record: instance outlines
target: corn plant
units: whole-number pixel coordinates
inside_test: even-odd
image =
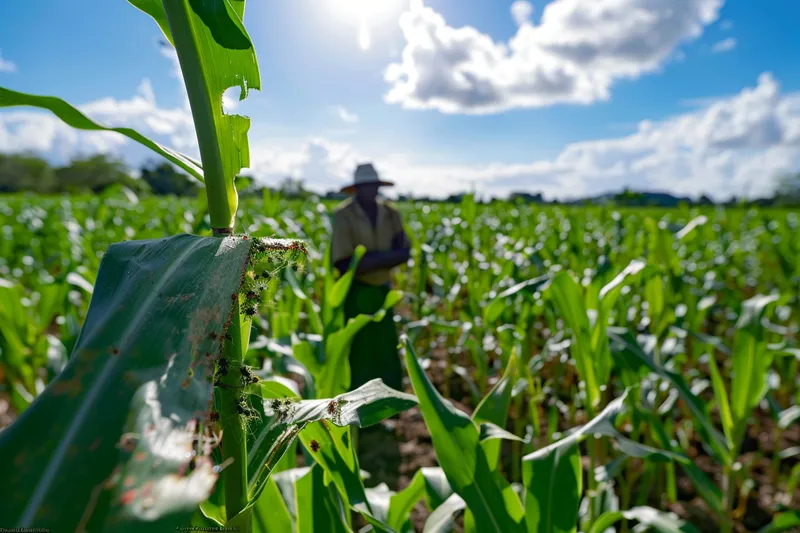
[[[122,242],[109,247],[100,264],[88,313],[68,365],[0,439],[5,471],[11,473],[0,510],[19,527],[45,527],[92,531],[169,529],[210,521],[250,531],[253,511],[278,460],[305,426],[323,419],[340,426],[372,424],[414,404],[413,398],[372,382],[349,394],[309,402],[275,398],[244,363],[252,318],[257,312],[266,283],[286,264],[296,262],[306,250],[302,242],[254,239],[234,234],[238,201],[235,178],[249,163],[248,118],[222,112],[222,93],[231,86],[241,87],[241,98],[261,86],[255,52],[243,23],[244,0],[130,0],[133,5],[152,17],[176,50],[190,102],[202,163],[151,141],[130,128],[109,128],[89,119],[63,100],[0,89],[0,106],[27,105],[47,109],[75,128],[112,131],[128,136],[179,166],[204,184],[212,238],[185,234],[163,239]],[[10,329],[3,336],[7,343],[16,333]],[[24,375],[14,379],[24,385],[31,380]]]
[[[180,526],[226,526],[270,532],[351,532],[361,528],[409,533],[425,521],[424,531],[609,531],[790,531],[798,526],[799,469],[796,435],[800,398],[798,333],[800,240],[797,214],[791,210],[680,206],[674,209],[550,206],[498,202],[484,207],[468,194],[459,203],[416,202],[399,205],[414,244],[412,262],[395,277],[407,300],[392,292],[384,306],[396,304],[409,341],[404,358],[439,463],[414,472],[407,487],[367,487],[350,426],[367,425],[415,404],[416,399],[373,383],[348,394],[347,346],[355,331],[379,315],[344,322],[340,308],[354,269],[337,280],[325,257],[331,203],[317,198],[290,200],[268,191],[249,195],[235,176],[247,165],[247,118],[222,114],[221,93],[230,86],[256,88],[260,81],[252,47],[241,22],[245,2],[235,0],[133,0],[133,5],[152,16],[178,53],[196,126],[201,161],[152,142],[131,129],[105,127],[58,99],[0,89],[0,106],[31,105],[46,108],[77,128],[115,131],[155,150],[204,185],[197,198],[158,197],[114,186],[99,194],[60,196],[7,195],[0,198],[0,407],[6,398],[18,421],[0,432],[0,468],[7,477],[0,509],[16,525],[86,530],[132,530]],[[411,509],[422,501],[429,515],[412,519]],[[302,258],[307,244],[303,269],[280,268]],[[262,240],[276,234],[304,241]]]

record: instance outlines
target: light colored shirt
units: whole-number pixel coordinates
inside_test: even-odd
[[[334,264],[339,261],[352,256],[357,246],[362,244],[368,252],[380,252],[392,250],[392,241],[395,236],[404,231],[400,215],[396,209],[387,203],[379,200],[377,212],[376,223],[374,227],[368,216],[356,201],[352,198],[343,202],[335,211],[333,219],[333,225],[331,245],[331,259]],[[375,271],[356,275],[356,279],[371,285],[383,285],[390,282],[390,272],[388,268]],[[407,238],[403,246],[408,246]]]

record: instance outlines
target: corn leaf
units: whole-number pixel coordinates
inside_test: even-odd
[[[284,533],[293,531],[294,527],[294,523],[287,506],[274,479],[270,478],[257,502],[253,507],[252,514],[252,533]]]
[[[350,432],[348,427],[338,427],[323,421],[308,425],[299,435],[303,444],[317,463],[325,470],[328,478],[332,480],[344,500],[351,506],[356,507],[363,504],[367,511],[371,511],[361,477],[356,456],[353,452]]]
[[[705,440],[721,461],[730,461],[730,451],[727,440],[714,426],[707,413],[705,403],[693,393],[682,376],[661,366],[654,361],[652,356],[644,351],[630,332],[626,331],[609,332],[610,339],[614,341],[611,351],[619,367],[637,372],[649,371],[657,374],[669,382],[675,389],[700,424],[700,430],[705,433]]]
[[[396,493],[390,489],[385,483],[382,482],[375,487],[369,488],[365,490],[370,506],[372,509],[375,518],[385,523],[388,522],[388,516],[391,499]]]
[[[624,269],[599,291],[599,298],[606,310],[610,310],[614,305],[620,294],[625,282],[630,282],[630,278],[635,278],[647,267],[646,263],[640,260],[633,260]],[[651,270],[656,267],[651,267]]]
[[[29,106],[49,110],[65,123],[74,128],[83,130],[116,132],[125,136],[148,148],[181,168],[202,182],[204,178],[203,169],[199,163],[190,157],[173,150],[153,141],[131,128],[106,126],[89,118],[76,108],[58,97],[44,96],[23,93],[0,87],[0,107]]]
[[[440,396],[425,374],[410,343],[405,339],[405,357],[409,373],[424,419],[430,431],[438,460],[455,492],[463,498],[474,516],[477,529],[482,532],[524,532],[524,514],[519,498],[509,504],[493,476],[481,444],[479,430],[475,423]]]
[[[709,218],[704,215],[701,215],[694,218],[685,226],[675,233],[675,238],[679,240],[683,240],[684,238],[691,234],[694,229],[706,224]]]
[[[794,531],[798,528],[800,528],[800,512],[796,511],[790,511],[788,512],[780,513],[776,514],[771,523],[757,531],[759,533],[779,533],[787,531]]]
[[[336,492],[330,490],[325,486],[324,477],[324,471],[320,465],[314,465],[307,474],[297,481],[295,492],[297,515],[297,533],[352,533],[338,505],[338,502],[334,499]]]
[[[332,480],[342,498],[352,510],[359,513],[376,531],[386,533],[397,533],[387,522],[388,502],[382,498],[377,501],[379,507],[373,507],[376,497],[374,489],[369,496],[363,484],[356,454],[352,447],[350,427],[338,427],[323,420],[309,425],[300,434],[300,439],[318,465],[324,469],[327,480]]]
[[[0,339],[2,343],[4,361],[9,367],[22,369],[26,367],[25,360],[29,352],[23,339],[27,336],[28,327],[27,316],[23,304],[25,292],[22,286],[5,279],[0,278],[0,315]]]
[[[589,406],[598,407],[600,400],[600,392],[595,365],[603,362],[592,358],[591,328],[585,306],[584,299],[580,286],[569,272],[561,271],[554,277],[549,287],[550,294],[556,309],[563,317],[572,332],[573,338],[571,353],[575,360],[580,377],[586,384],[586,390]]]
[[[648,507],[636,507],[626,511],[616,511],[604,513],[593,523],[589,533],[603,533],[608,528],[621,520],[634,520],[642,524],[659,533],[700,533],[693,525],[679,519],[675,514],[667,513]]]
[[[296,523],[297,513],[296,497],[295,497],[297,481],[310,472],[310,467],[300,467],[284,471],[275,473],[270,479],[274,481],[279,490],[294,523]]]
[[[578,510],[583,489],[580,456],[576,440],[553,448],[534,459],[526,458],[523,463],[523,480],[528,488],[525,499],[527,524],[529,533],[556,533],[573,532],[577,530]]]
[[[487,323],[494,323],[508,306],[508,300],[521,292],[531,294],[543,288],[551,279],[551,275],[545,275],[519,283],[503,291],[488,302],[483,312],[484,321]]]
[[[716,362],[714,353],[708,354],[709,362],[708,364],[711,376],[711,381],[714,393],[715,399],[717,403],[724,433],[728,441],[729,445],[732,444],[734,424],[727,392],[723,380]]]
[[[362,245],[357,246],[349,264],[348,269],[336,282],[332,284],[331,289],[327,291],[325,296],[327,304],[334,309],[340,307],[344,302],[354,278],[359,263],[361,259],[366,252],[366,248]]]
[[[722,494],[720,489],[708,475],[704,472],[693,462],[680,462],[680,467],[691,480],[700,495],[719,516],[723,513]],[[639,412],[649,423],[658,444],[665,449],[671,449],[677,452],[680,448],[678,444],[668,436],[663,420],[651,413],[643,412]]]
[[[481,422],[479,425],[479,439],[483,445],[490,441],[499,440],[513,440],[521,442],[525,440],[490,422]]]
[[[249,117],[224,114],[222,102],[223,92],[232,87],[240,87],[240,100],[245,99],[250,89],[260,89],[260,77],[254,48],[242,21],[245,3],[241,0],[163,0],[163,6],[180,64],[190,103],[206,180],[207,196],[216,200],[208,204],[211,226],[215,228],[228,228],[232,226],[238,205],[238,196],[234,182],[241,169],[249,167],[249,147],[248,143]],[[162,25],[159,10],[155,21]]]
[[[479,404],[472,416],[473,421],[481,425],[482,445],[489,465],[492,470],[496,469],[498,465],[502,443],[493,438],[487,438],[489,434],[498,434],[494,431],[488,431],[493,428],[485,427],[482,423],[490,422],[499,428],[504,428],[507,422],[513,387],[517,374],[517,362],[516,357],[512,355],[507,364],[505,372],[501,378]],[[509,434],[511,439],[517,439],[514,435]],[[510,438],[507,436],[498,436],[498,438]]]
[[[793,405],[779,413],[777,424],[782,431],[787,429],[800,420],[800,405]]]
[[[675,460],[686,464],[690,461],[684,456],[650,447],[631,440],[620,434],[614,427],[615,419],[624,411],[628,390],[623,395],[610,402],[605,409],[588,423],[572,431],[567,437],[523,457],[523,479],[527,489],[525,502],[529,533],[563,533],[576,531],[579,505],[582,492],[582,476],[578,444],[590,435],[604,435],[614,439],[622,452],[628,456],[642,458],[652,462],[665,462]]]
[[[457,494],[453,494],[441,505],[435,509],[429,516],[424,525],[423,533],[448,533],[452,531],[455,523],[456,516],[464,510],[467,506],[466,502]]]
[[[365,384],[354,391],[329,399],[294,401],[289,398],[282,400],[271,398],[264,398],[263,403],[264,420],[251,423],[252,442],[248,444],[248,468],[251,506],[257,501],[272,471],[291,443],[309,423],[325,420],[339,426],[356,425],[360,427],[368,427],[416,405],[416,400],[413,396],[396,391],[384,385],[379,378]],[[264,392],[254,388],[253,392],[258,395]],[[306,444],[310,447],[310,437]]]
[[[372,315],[359,315],[349,320],[343,328],[337,331],[329,333],[324,340],[324,363],[317,368],[317,372],[314,376],[316,389],[319,396],[328,397],[343,393],[349,388],[351,379],[350,367],[348,358],[353,339],[358,332],[371,322],[379,322],[383,319],[387,310],[398,303],[402,297],[402,291],[393,290],[388,293],[380,310]],[[300,361],[306,363],[305,358]],[[297,355],[302,356],[302,351]]]
[[[135,7],[153,18],[170,44],[174,46],[174,43],[162,0],[128,0],[129,3]]]
[[[761,321],[765,308],[778,299],[778,295],[760,295],[743,302],[742,313],[736,325],[736,332],[734,336],[733,359],[733,375],[731,389],[731,411],[735,427],[735,440],[743,433],[747,417],[763,398],[767,391],[767,373],[774,357],[767,349],[765,334]]]
[[[0,433],[0,468],[8,477],[0,490],[0,511],[7,521],[21,527],[79,530],[127,531],[137,528],[170,529],[188,523],[198,504],[207,498],[217,480],[206,451],[200,449],[193,472],[186,474],[198,429],[197,421],[206,419],[212,392],[213,356],[219,349],[223,331],[249,252],[249,242],[236,238],[219,239],[182,235],[149,241],[131,241],[111,245],[102,259],[87,317],[67,367],[11,427]]]
[[[372,530],[378,533],[398,533],[395,529],[390,527],[386,523],[379,519],[375,517],[368,512],[362,510],[359,511],[361,515],[370,526],[372,526]]]
[[[410,526],[409,519],[412,509],[421,499],[425,499],[430,509],[436,509],[446,501],[453,493],[451,488],[442,469],[437,467],[423,467],[417,471],[408,486],[390,497],[387,521],[388,525],[397,530],[406,530]]]

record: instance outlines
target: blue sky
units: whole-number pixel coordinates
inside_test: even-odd
[[[357,162],[370,160],[403,191],[444,195],[476,185],[489,195],[524,189],[562,198],[629,187],[724,198],[733,194],[768,194],[775,175],[800,167],[800,39],[795,38],[800,3],[790,0],[553,0],[546,2],[491,0],[304,0],[249,3],[245,20],[259,57],[263,88],[229,110],[251,116],[251,174],[270,184],[287,175],[304,178],[312,189],[327,190],[346,182]],[[116,125],[129,125],[187,152],[197,152],[174,56],[158,44],[162,36],[153,22],[123,0],[37,1],[4,6],[0,20],[0,87],[65,98],[99,120]],[[149,156],[145,150],[111,134],[74,134],[47,114],[26,108],[0,111],[0,151],[35,150],[57,161],[99,150],[117,153],[135,167]]]

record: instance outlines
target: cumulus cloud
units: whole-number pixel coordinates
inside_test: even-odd
[[[358,162],[364,160],[364,156],[358,153],[356,149],[348,144],[335,142],[322,138],[313,138],[302,140],[276,141],[275,139],[264,138],[251,141],[251,166],[244,174],[250,175],[262,183],[275,184],[287,176],[302,179],[308,187],[321,191],[333,187],[349,178]]]
[[[548,198],[565,199],[619,190],[626,186],[634,189],[661,190],[695,197],[705,193],[717,199],[746,194],[754,197],[771,193],[775,174],[800,168],[800,92],[783,92],[776,78],[764,72],[755,85],[728,97],[696,99],[692,109],[662,121],[642,121],[630,135],[568,144],[552,158],[514,164],[498,161],[480,165],[426,163],[424,154],[411,154],[400,151],[382,153],[366,151],[356,145],[317,137],[286,139],[253,136],[251,140],[251,166],[245,172],[264,184],[276,184],[286,176],[304,179],[307,186],[320,192],[338,188],[351,180],[353,170],[359,162],[373,161],[381,174],[397,183],[396,192],[441,196],[471,189],[474,183],[481,193],[501,196],[515,190],[542,192]],[[105,151],[128,156],[135,144],[115,134],[77,132],[46,113],[27,111],[0,112],[0,152],[29,150],[67,155],[77,152]],[[145,79],[132,99],[105,98],[80,106],[88,115],[108,123],[132,125],[144,133],[196,155],[196,148],[190,115],[184,108],[160,109],[150,83]],[[128,158],[134,166],[142,161]],[[142,149],[143,157],[152,157]]]
[[[510,8],[513,19],[518,26],[529,23],[534,9],[532,4],[524,0],[516,0]]]
[[[350,180],[352,171],[358,162],[373,160],[381,173],[397,183],[396,192],[441,196],[471,189],[474,184],[482,193],[501,196],[515,190],[542,192],[548,198],[566,199],[620,190],[624,188],[659,190],[696,197],[704,193],[721,201],[735,195],[762,196],[774,190],[774,178],[779,172],[800,168],[800,92],[782,93],[779,84],[770,73],[761,74],[755,86],[728,97],[699,100],[701,107],[660,122],[642,121],[631,135],[569,144],[554,158],[515,164],[497,162],[481,165],[447,164],[425,164],[420,158],[399,152],[379,154],[361,152],[355,147],[319,139],[280,145],[268,140],[257,141],[252,173],[269,184],[286,175],[305,178],[308,185],[321,191],[339,187]]]
[[[359,118],[356,114],[349,111],[342,106],[335,106],[332,110],[341,120],[347,123],[354,123],[358,122]]]
[[[717,42],[713,45],[712,50],[715,53],[722,53],[731,51],[735,49],[737,45],[737,40],[731,37]]]
[[[471,26],[452,28],[442,16],[419,0],[413,0],[410,9],[401,16],[400,25],[406,40],[401,62],[389,64],[384,79],[392,86],[384,98],[388,102],[410,108],[436,109],[446,113],[493,113],[515,108],[539,107],[562,103],[585,104],[609,99],[613,83],[620,79],[631,79],[657,70],[673,57],[679,44],[698,38],[705,27],[718,19],[724,0],[555,0],[545,6],[539,25],[533,25],[528,18],[533,7],[525,2],[517,2],[511,12],[520,26],[508,43],[498,42]]]
[[[2,54],[2,50],[0,50],[0,72],[12,73],[16,72],[17,68],[16,64],[9,60],[3,58]]]

